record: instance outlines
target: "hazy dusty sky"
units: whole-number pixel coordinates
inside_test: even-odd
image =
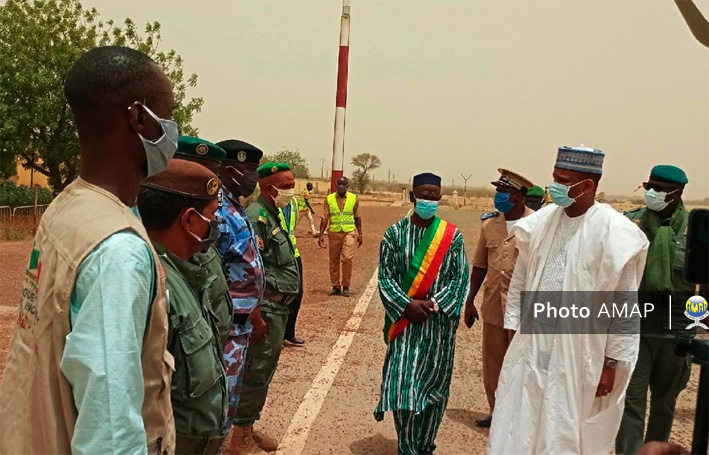
[[[495,178],[498,166],[516,170],[543,186],[549,182],[557,146],[585,144],[604,150],[607,155],[600,189],[612,194],[628,194],[647,177],[652,164],[669,163],[683,167],[690,177],[686,198],[709,196],[709,51],[693,38],[672,0],[502,1],[385,1],[353,0],[345,172],[351,173],[350,158],[361,151],[377,154],[384,162],[376,177],[382,179],[390,168],[399,180],[408,180],[411,174],[429,169],[461,185],[460,172],[473,174],[472,185],[483,185]],[[297,1],[156,1],[84,0],[84,4],[97,7],[104,19],[130,17],[140,23],[157,19],[163,26],[163,48],[175,48],[184,58],[187,71],[199,73],[199,85],[191,94],[205,97],[204,110],[195,118],[202,137],[215,141],[235,137],[251,142],[270,153],[284,146],[297,147],[308,157],[312,174],[319,175],[321,157],[329,165],[332,151],[335,87],[341,0]],[[709,17],[709,0],[696,0],[704,15]]]

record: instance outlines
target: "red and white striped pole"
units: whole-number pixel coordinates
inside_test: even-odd
[[[350,21],[350,0],[343,0],[343,8],[341,20],[338,66],[335,119],[334,128],[334,134],[332,164],[331,193],[336,190],[337,180],[343,176],[344,149],[345,129],[345,119],[347,96],[348,74],[349,43]]]

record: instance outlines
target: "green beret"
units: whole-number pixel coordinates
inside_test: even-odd
[[[528,196],[539,197],[543,197],[545,192],[544,189],[537,185],[533,185],[527,192],[526,195]]]
[[[286,163],[267,162],[258,168],[258,176],[261,178],[270,176],[278,173],[284,171],[289,171],[291,170],[290,166]]]
[[[178,140],[178,146],[176,154],[188,157],[193,157],[200,158],[220,163],[226,156],[226,152],[220,147],[210,142],[200,138],[187,136],[180,136]]]
[[[650,174],[650,180],[655,180],[685,185],[689,182],[685,172],[681,169],[675,166],[669,165],[658,165],[653,167]]]
[[[218,177],[212,172],[205,167],[197,163],[185,160],[171,160],[166,170],[144,180],[141,184],[142,187],[176,195],[190,199],[203,200],[217,200],[218,194],[221,183]]]

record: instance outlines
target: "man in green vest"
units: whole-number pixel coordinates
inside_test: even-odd
[[[694,337],[694,331],[685,329],[689,322],[684,316],[684,305],[680,303],[672,306],[672,327],[669,326],[668,298],[653,300],[655,310],[642,319],[639,356],[627,390],[624,413],[616,440],[616,454],[635,454],[646,441],[668,441],[672,428],[677,397],[686,387],[690,374],[690,359],[683,357],[675,356],[675,336]],[[688,180],[684,171],[674,166],[659,165],[652,168],[648,181],[644,183],[646,206],[625,213],[646,235],[650,243],[644,274],[639,291],[648,293],[678,294],[685,295],[693,291],[693,286],[685,280],[683,275],[688,215],[681,198]],[[645,422],[648,387],[651,393],[649,419],[645,431]]]
[[[211,246],[205,253],[199,252],[192,257],[189,262],[207,270],[210,276],[215,278],[211,281],[209,288],[210,300],[212,304],[212,310],[216,318],[220,334],[220,341],[223,347],[227,340],[232,323],[232,307],[231,298],[228,291],[228,284],[220,256],[215,246]],[[180,136],[176,153],[174,159],[191,161],[202,165],[217,175],[222,161],[226,156],[226,152],[220,147],[206,140],[196,137]]]
[[[298,214],[301,202],[294,198],[289,205],[279,208],[279,213],[281,228],[288,233],[295,251],[295,256],[300,274],[300,291],[290,306],[291,311],[287,323],[284,339],[293,345],[300,346],[304,345],[305,341],[296,337],[295,329],[297,321],[297,317],[301,306],[304,291],[303,284],[303,266],[301,256],[297,246],[297,240],[295,235],[295,231],[299,218]],[[308,185],[313,186],[308,181]]]
[[[327,196],[320,228],[318,244],[321,248],[325,248],[324,233],[329,224],[328,240],[329,244],[329,260],[332,289],[328,295],[339,295],[350,296],[350,287],[355,243],[359,248],[362,244],[362,233],[361,220],[358,213],[359,203],[357,196],[349,191],[349,180],[345,177],[339,177],[337,184],[337,191]]]
[[[145,227],[166,272],[169,314],[168,349],[175,359],[175,369],[172,380],[171,395],[176,431],[176,454],[218,454],[226,436],[226,419],[228,404],[226,373],[222,359],[223,349],[210,295],[210,284],[216,278],[206,269],[189,262],[195,254],[207,251],[218,237],[218,223],[216,219],[220,182],[216,175],[201,165],[183,160],[173,160],[164,172],[148,178],[142,183],[138,199],[138,205]]]
[[[282,349],[285,335],[285,329],[290,312],[290,305],[301,291],[301,278],[295,254],[295,249],[288,232],[283,230],[280,220],[279,209],[289,205],[294,197],[295,180],[288,164],[268,162],[258,168],[260,194],[258,199],[247,208],[246,212],[253,225],[253,229],[263,262],[266,285],[260,305],[261,315],[266,325],[266,334],[264,338],[249,344],[246,354],[246,363],[240,400],[234,420],[234,425],[252,429],[255,422],[259,419],[265,403],[269,387],[275,373]],[[237,455],[256,453],[261,454],[260,448],[268,452],[278,450],[278,441],[262,433],[249,430],[249,434],[259,435],[256,441],[258,447],[254,451],[252,445],[246,446]]]

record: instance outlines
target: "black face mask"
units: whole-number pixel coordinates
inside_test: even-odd
[[[232,172],[241,176],[243,181],[240,183],[232,176],[231,178],[234,184],[238,186],[237,195],[238,196],[248,197],[253,194],[255,190],[258,183],[258,173],[253,173],[245,174],[241,172],[237,169],[229,165],[226,169],[231,172]]]
[[[209,230],[207,234],[206,238],[201,238],[192,232],[188,232],[199,242],[201,249],[201,253],[206,253],[209,249],[217,240],[219,236],[219,219],[211,220],[205,217],[201,214],[199,212],[195,211],[203,220],[208,222],[209,226]]]

